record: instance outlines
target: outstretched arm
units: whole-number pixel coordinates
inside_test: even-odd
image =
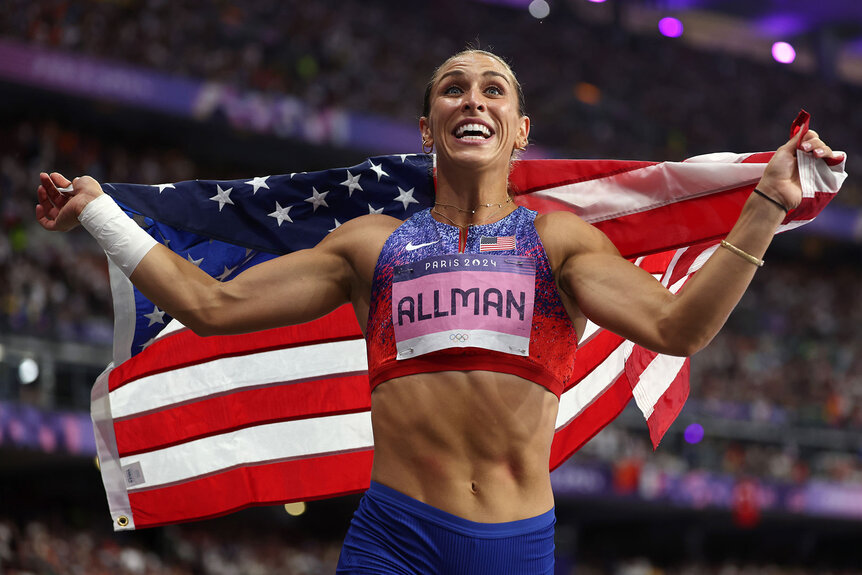
[[[712,340],[742,296],[758,266],[728,249],[718,249],[678,294],[671,293],[648,273],[623,259],[604,234],[573,216],[561,214],[567,221],[549,226],[558,246],[565,241],[570,246],[563,257],[557,273],[560,290],[584,317],[654,351],[675,355],[690,355],[701,349]],[[799,205],[802,195],[796,160],[797,136],[779,148],[767,166],[757,189],[774,201],[752,194],[727,238],[728,242],[758,260],[762,258],[778,226],[786,214],[779,204],[791,209]],[[832,158],[832,151],[812,130],[803,137],[802,148],[820,158]]]
[[[386,222],[392,218],[378,216],[374,218],[358,219],[339,227],[314,248],[289,254],[255,266],[228,282],[219,282],[188,261],[159,244],[137,247],[135,237],[139,229],[129,229],[130,234],[121,234],[120,241],[131,245],[121,247],[127,253],[138,249],[146,254],[127,271],[132,282],[151,301],[197,333],[204,335],[240,333],[309,321],[325,314],[343,304],[357,301],[364,297],[366,268],[373,270],[371,247],[378,235],[381,246],[387,229],[398,224]],[[87,177],[75,178],[72,194],[64,195],[57,190],[71,183],[59,173],[42,174],[38,191],[37,220],[47,230],[64,231],[77,226],[79,217],[88,218],[87,206],[98,199],[103,204],[108,201],[97,181]]]

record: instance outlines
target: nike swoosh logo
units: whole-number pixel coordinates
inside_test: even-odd
[[[429,246],[437,243],[441,240],[438,239],[438,240],[431,242],[415,245],[412,244],[412,241],[408,243],[404,248],[408,251],[412,251],[420,248]]]

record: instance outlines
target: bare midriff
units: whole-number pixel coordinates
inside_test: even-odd
[[[396,378],[378,385],[372,394],[372,417],[375,451],[372,479],[418,500],[460,517],[477,522],[498,523],[534,517],[551,509],[554,505],[548,465],[559,399],[543,387],[514,375],[482,371],[445,371]]]

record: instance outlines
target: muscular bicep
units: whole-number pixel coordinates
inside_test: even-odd
[[[663,328],[665,313],[675,296],[650,274],[615,253],[593,252],[576,256],[568,260],[560,276],[561,287],[569,294],[585,317],[600,326],[655,351],[670,353],[676,352],[668,346]]]
[[[673,353],[667,342],[664,318],[675,296],[650,274],[620,256],[619,252],[603,233],[570,214],[561,214],[543,224],[546,229],[542,235],[555,270],[559,289],[575,322],[586,318],[600,326],[656,351]]]
[[[212,319],[218,324],[218,333],[240,333],[311,321],[350,301],[352,288],[354,284],[350,262],[341,254],[325,249],[313,248],[282,256],[253,267],[220,286],[217,297],[217,305],[213,312],[219,316]]]

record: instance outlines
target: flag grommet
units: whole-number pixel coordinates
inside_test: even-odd
[[[129,518],[124,515],[120,515],[116,520],[118,526],[121,527],[125,527],[129,525]]]

